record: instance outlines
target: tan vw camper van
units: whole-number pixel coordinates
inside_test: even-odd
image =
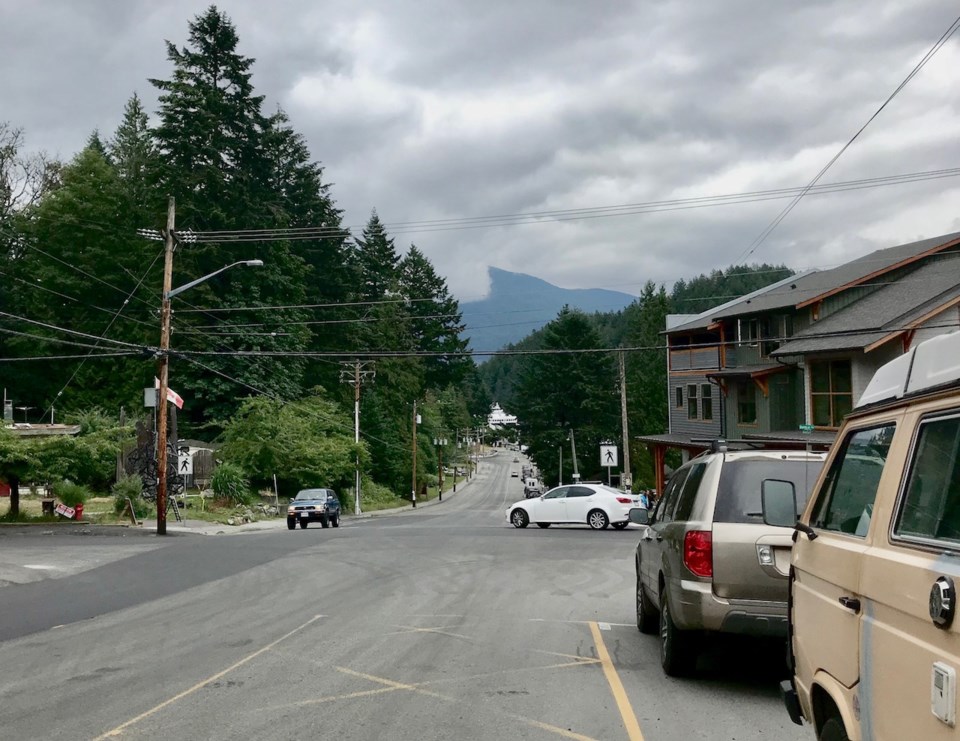
[[[895,741],[957,739],[957,686],[960,669],[960,620],[956,620],[957,602],[956,584],[960,581],[960,332],[932,338],[879,369],[854,410],[845,421],[805,511],[796,524],[792,557],[789,621],[792,679],[781,686],[792,720],[812,724],[819,740],[870,739]],[[763,492],[764,518],[781,525],[793,515],[784,489]]]

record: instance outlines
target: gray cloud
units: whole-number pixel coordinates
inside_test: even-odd
[[[248,0],[219,3],[237,24],[242,53],[257,58],[253,80],[269,111],[283,105],[320,160],[349,224],[363,224],[374,206],[385,221],[408,221],[599,206],[805,184],[870,115],[952,20],[956,11],[950,0],[775,3],[735,0],[722,3],[601,1],[589,3],[442,0],[331,0],[323,5],[294,0],[268,7]],[[137,90],[152,108],[155,95],[146,78],[169,75],[163,39],[184,44],[187,21],[205,5],[177,0],[159,6],[140,0],[88,3],[50,2],[0,6],[0,42],[15,73],[0,78],[1,117],[25,129],[29,145],[70,157],[95,127],[110,135],[130,94]],[[455,293],[467,299],[484,293],[486,265],[527,272],[567,287],[608,287],[637,293],[647,279],[669,282],[733,262],[786,203],[778,201],[729,207],[500,228],[397,234],[398,245],[415,242],[447,277]],[[802,267],[834,264],[878,247],[959,229],[955,206],[960,182],[939,181],[805,199],[752,258]],[[960,59],[960,45],[953,39],[826,176],[826,180],[842,180],[955,166],[960,152],[960,112],[952,72]]]

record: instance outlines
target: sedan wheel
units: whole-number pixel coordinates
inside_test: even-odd
[[[609,520],[606,514],[601,510],[592,510],[587,517],[587,523],[592,529],[599,530],[606,529],[609,524]]]
[[[511,515],[511,522],[515,528],[526,528],[529,522],[528,514],[522,509],[515,509]]]

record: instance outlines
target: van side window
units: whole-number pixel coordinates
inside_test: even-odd
[[[678,521],[684,521],[689,520],[696,500],[697,493],[707,467],[707,463],[697,463],[692,466],[681,491],[674,514],[674,519]]]
[[[921,423],[916,445],[913,450],[905,492],[896,523],[895,534],[899,537],[933,539],[960,545],[960,415],[949,418],[930,419]]]
[[[880,480],[896,426],[891,423],[849,433],[843,442],[840,454],[834,459],[814,508],[810,523],[812,527],[862,537],[866,537]]]

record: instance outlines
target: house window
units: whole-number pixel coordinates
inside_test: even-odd
[[[742,381],[737,384],[737,405],[738,423],[745,425],[755,425],[757,421],[756,396],[756,387],[752,381]]]
[[[690,383],[687,387],[687,403],[688,419],[694,420],[698,418],[697,387],[698,386]]]
[[[683,408],[683,390],[682,386],[677,386],[675,390],[676,394],[676,408]]]
[[[836,428],[840,426],[844,416],[852,410],[852,381],[850,359],[842,360],[816,361],[810,363],[811,385],[811,404],[813,425]]]
[[[701,420],[710,421],[713,419],[712,406],[712,384],[704,384],[700,386],[701,408]]]

